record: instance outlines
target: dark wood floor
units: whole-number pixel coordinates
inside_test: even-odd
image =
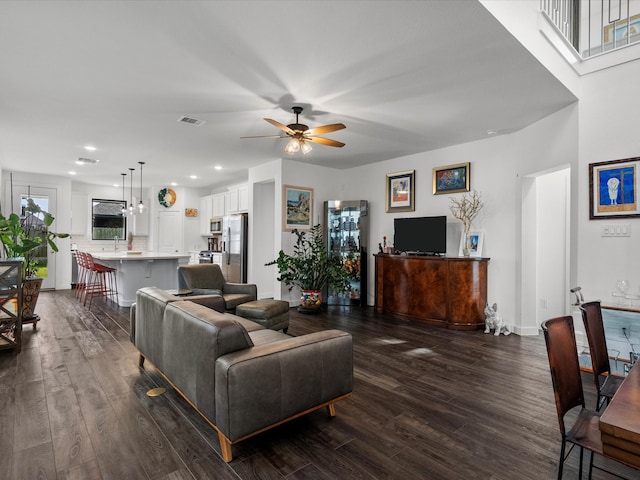
[[[43,292],[36,310],[43,317],[36,331],[26,326],[21,353],[0,352],[0,479],[9,479],[267,479],[486,479],[499,480],[555,478],[559,451],[559,434],[543,337],[496,336],[475,332],[458,332],[407,323],[374,313],[372,309],[333,307],[317,316],[302,315],[292,310],[290,333],[297,336],[327,328],[338,328],[354,334],[355,383],[353,397],[337,405],[337,417],[329,419],[323,409],[234,446],[234,459],[229,465],[222,461],[215,432],[172,390],[160,397],[148,398],[144,392],[156,386],[166,386],[151,364],[141,370],[137,365],[137,352],[129,341],[128,310],[97,301],[90,311],[79,304],[71,291]],[[565,478],[576,479],[577,453],[567,467]],[[584,384],[590,406],[594,403],[592,380],[586,375]],[[613,478],[596,470],[595,479]],[[638,478],[638,472],[626,470],[629,478]]]

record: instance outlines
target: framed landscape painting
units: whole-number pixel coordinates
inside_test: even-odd
[[[410,170],[386,175],[386,213],[397,212],[415,211],[415,170]]]
[[[433,168],[433,194],[442,194],[449,193],[466,192],[470,191],[470,162]]]
[[[640,157],[594,163],[589,164],[589,202],[590,206],[589,219],[603,219],[635,217],[640,215],[637,186],[638,178],[638,170],[640,166]]]
[[[313,188],[283,185],[283,230],[288,231],[295,229],[302,230],[310,229],[312,225]]]

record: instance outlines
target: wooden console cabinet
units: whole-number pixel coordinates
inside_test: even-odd
[[[484,310],[487,300],[487,271],[489,258],[403,256],[377,254],[375,258],[375,272],[376,288],[375,305],[376,311],[396,314],[410,319],[424,322],[450,329],[463,330],[472,330],[484,328]]]

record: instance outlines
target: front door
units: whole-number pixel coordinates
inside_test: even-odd
[[[13,184],[13,198],[10,206],[13,212],[22,216],[29,197],[42,209],[56,217],[56,204],[57,190],[53,188],[41,187],[35,187],[27,185]],[[56,255],[43,238],[43,245],[34,253],[38,263],[36,275],[43,278],[42,289],[55,289],[56,285],[55,281],[56,275]],[[56,224],[55,220],[51,228],[55,231]],[[46,227],[43,227],[42,235],[46,234]]]

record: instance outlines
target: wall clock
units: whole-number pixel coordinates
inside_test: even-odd
[[[173,206],[176,200],[176,194],[174,190],[170,188],[164,188],[159,191],[158,196],[158,200],[161,205],[167,208]]]

